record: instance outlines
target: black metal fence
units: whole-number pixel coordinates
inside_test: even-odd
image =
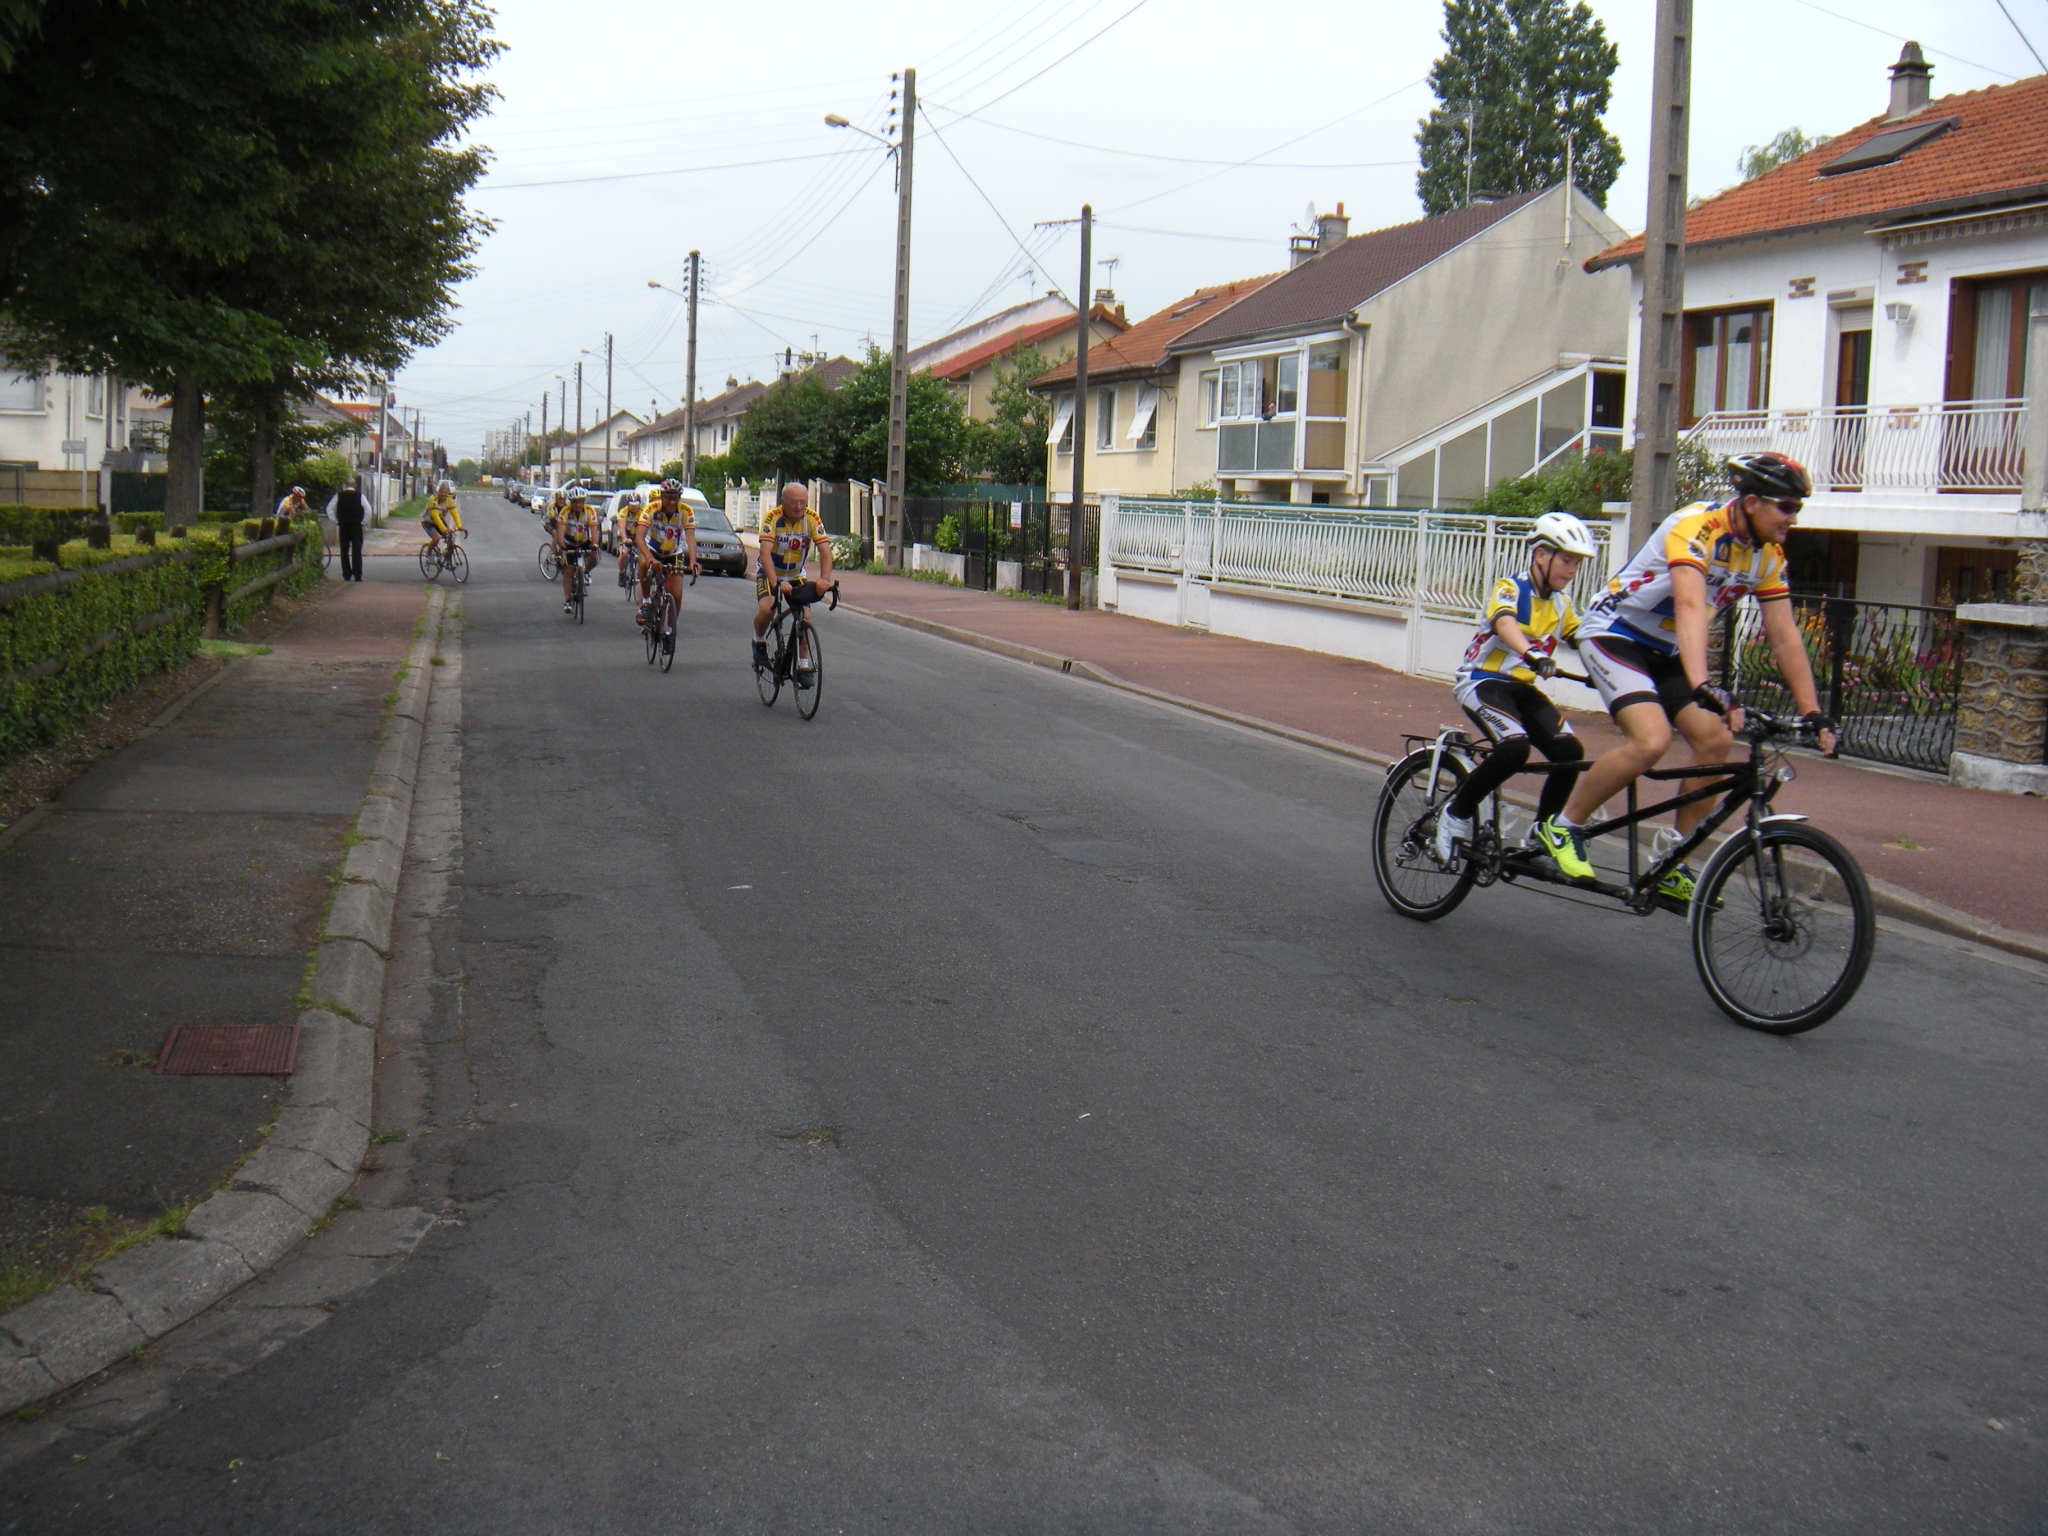
[[[966,587],[992,591],[997,585],[998,563],[1017,563],[1021,590],[1036,593],[1063,592],[1069,557],[1069,519],[1067,507],[1042,501],[979,498],[905,497],[903,542],[924,544],[966,557]],[[1080,557],[1084,570],[1095,566],[1099,540],[1099,509],[1087,507],[1083,521]]]
[[[1953,609],[1874,603],[1844,597],[1794,596],[1791,604],[1812,667],[1823,710],[1843,723],[1841,751],[1848,756],[1946,774],[1954,744],[1962,665],[1961,637]],[[1792,712],[1793,704],[1764,634],[1758,605],[1744,602],[1727,610],[1715,634],[1721,682],[1742,701],[1772,712]]]

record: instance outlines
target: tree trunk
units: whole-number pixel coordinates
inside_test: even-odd
[[[196,522],[203,507],[203,467],[205,399],[198,374],[186,371],[175,376],[172,392],[173,410],[167,460],[168,473],[165,494],[165,526],[188,526]]]
[[[253,518],[269,517],[277,505],[276,476],[281,401],[276,393],[266,393],[255,404],[249,453],[251,470],[249,515]]]

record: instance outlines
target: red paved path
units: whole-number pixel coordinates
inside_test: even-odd
[[[1446,686],[1344,658],[1193,632],[1100,611],[1073,612],[1033,599],[975,592],[907,579],[854,573],[842,575],[846,600],[868,610],[898,612],[1090,662],[1118,678],[1382,753],[1399,753],[1403,730],[1422,733],[1461,717]],[[1939,781],[1802,757],[1797,781],[1780,793],[1781,808],[1805,812],[1851,848],[1868,873],[1997,925],[2048,936],[2048,804],[2037,798],[1961,789]],[[1618,738],[1604,716],[1578,714],[1573,722],[1596,752]]]

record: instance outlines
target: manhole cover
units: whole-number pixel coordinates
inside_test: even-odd
[[[173,1025],[165,1037],[155,1070],[159,1074],[190,1075],[290,1075],[294,1068],[299,1026],[227,1026]]]

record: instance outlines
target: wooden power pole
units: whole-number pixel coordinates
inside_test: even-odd
[[[687,310],[686,378],[684,417],[686,443],[684,456],[686,484],[695,484],[697,446],[695,417],[699,290],[701,259],[699,250],[689,252],[689,280]]]
[[[1677,504],[1676,463],[1684,294],[1684,235],[1689,144],[1690,48],[1691,0],[1657,0],[1649,176],[1643,266],[1644,281],[1637,366],[1637,399],[1628,554],[1639,548]]]

